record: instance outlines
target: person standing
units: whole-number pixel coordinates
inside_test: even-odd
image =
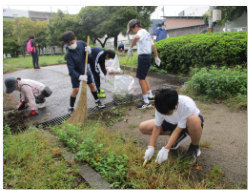
[[[91,48],[83,41],[81,41],[77,40],[77,39],[72,31],[67,31],[62,34],[62,39],[66,44],[66,48],[67,52],[66,55],[67,65],[71,79],[72,87],[73,88],[72,92],[70,96],[70,106],[68,110],[68,111],[71,115],[74,110],[74,106],[79,89],[80,81],[86,81],[88,85],[95,100],[95,104],[100,108],[104,108],[105,106],[106,105],[102,104],[97,95],[97,91],[93,81],[94,78],[92,74],[90,65],[88,63],[87,68],[85,68],[85,60],[86,52],[87,50],[90,56],[91,52]],[[85,75],[85,69],[88,69],[87,70],[87,75]]]
[[[27,40],[27,48],[28,52],[30,52],[32,56],[33,64],[34,69],[40,69],[39,65],[38,50],[38,43],[35,42],[35,38],[34,35],[30,34],[29,36],[29,40]],[[30,46],[31,44],[31,48]]]
[[[127,33],[131,33],[136,34],[129,49],[128,50],[128,58],[131,54],[131,50],[136,43],[137,41],[138,51],[138,65],[136,77],[139,79],[139,83],[141,87],[143,96],[143,100],[141,104],[136,107],[138,109],[144,109],[148,107],[151,107],[151,103],[149,103],[154,101],[154,98],[151,90],[150,85],[146,78],[148,72],[151,64],[151,59],[150,55],[151,53],[151,49],[152,47],[155,55],[155,63],[159,66],[161,61],[158,56],[157,50],[156,47],[153,42],[150,35],[146,30],[142,28],[140,21],[136,19],[131,19],[133,20],[130,20],[127,26]]]
[[[157,24],[157,28],[158,27],[155,32],[156,32],[156,42],[162,40],[162,39],[166,39],[167,37],[167,32],[162,26],[162,24]]]
[[[30,114],[32,115],[36,115],[37,114],[36,110],[36,106],[38,106],[38,108],[43,108],[46,106],[47,102],[45,98],[50,96],[52,93],[51,89],[43,84],[39,82],[33,80],[27,79],[22,79],[18,77],[17,79],[13,77],[9,77],[5,79],[6,92],[7,94],[11,93],[15,90],[19,91],[20,93],[21,103],[19,107],[18,106],[18,110],[21,110],[26,109],[28,102],[31,108]]]

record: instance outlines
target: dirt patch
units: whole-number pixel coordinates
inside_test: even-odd
[[[16,108],[18,101],[13,94],[8,94],[4,92],[3,93],[3,111],[8,111],[16,109]]]
[[[202,166],[203,170],[197,174],[200,180],[204,175],[212,170],[214,166],[220,167],[225,174],[224,180],[231,182],[245,182],[247,179],[247,111],[233,111],[223,104],[207,103],[203,103],[199,101],[195,101],[204,118],[204,126],[200,144],[202,153],[197,161],[198,165]],[[142,110],[135,109],[135,106],[129,106],[126,115],[124,115],[125,119],[109,127],[109,131],[121,131],[124,136],[128,138],[132,138],[136,139],[140,146],[145,149],[149,144],[151,136],[149,135],[144,135],[139,132],[139,126],[141,122],[155,118],[155,111],[153,108]],[[157,151],[167,144],[170,136],[159,136],[155,145]],[[186,153],[188,147],[191,141],[189,140],[176,150],[169,153],[175,156],[182,153]],[[136,102],[137,106],[140,102]]]
[[[17,112],[11,112],[7,114],[3,117],[3,126],[9,125],[7,126],[10,127],[12,135],[13,134],[15,134],[21,132],[19,131],[24,131],[29,127],[26,124],[26,123],[28,119],[28,115],[27,115],[23,112],[15,111]]]

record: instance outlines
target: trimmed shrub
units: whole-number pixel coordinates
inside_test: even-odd
[[[215,33],[193,34],[177,37],[173,37],[158,41],[155,44],[157,48],[159,56],[161,60],[161,64],[160,68],[165,70],[171,73],[180,74],[186,74],[190,71],[190,67],[210,67],[211,65],[215,65],[219,67],[225,66],[230,67],[237,65],[241,65],[247,63],[247,32],[229,32],[225,33]],[[154,66],[156,64],[152,58]]]

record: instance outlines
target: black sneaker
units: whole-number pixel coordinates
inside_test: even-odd
[[[146,103],[143,101],[142,102],[142,103],[135,108],[140,109],[144,109],[148,107],[152,107],[151,106],[150,102]]]
[[[190,137],[188,133],[184,131],[182,131],[180,135],[176,141],[175,142],[170,149],[173,150],[177,149],[180,145],[187,141]]]
[[[99,99],[97,102],[94,103],[99,107],[97,108],[104,108],[105,107],[104,103],[103,105]]]
[[[68,111],[70,115],[71,115],[74,110],[74,108],[68,108]]]
[[[189,162],[189,164],[191,164],[195,163],[197,157],[199,157],[201,153],[199,145],[200,144],[196,145],[190,144],[190,145],[187,152],[186,157],[185,156],[184,160],[188,160]]]

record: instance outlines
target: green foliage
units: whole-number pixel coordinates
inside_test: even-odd
[[[4,125],[6,126],[3,126],[3,133],[4,137],[6,135],[11,135],[12,133],[11,134],[11,129],[8,125]]]
[[[59,60],[56,62],[60,63],[64,60],[60,59],[57,59]]]
[[[150,65],[149,71],[160,72],[161,73],[165,73],[166,75],[167,71],[163,69],[159,69],[158,67],[152,65],[151,67]]]
[[[160,68],[164,69],[170,73],[181,74],[186,74],[190,71],[190,67],[210,67],[211,65],[215,65],[219,67],[227,66],[241,65],[247,63],[247,32],[228,32],[226,33],[215,33],[193,34],[177,37],[168,38],[164,40],[161,40],[155,43],[161,60],[161,64]],[[152,65],[155,65],[154,60]]]

